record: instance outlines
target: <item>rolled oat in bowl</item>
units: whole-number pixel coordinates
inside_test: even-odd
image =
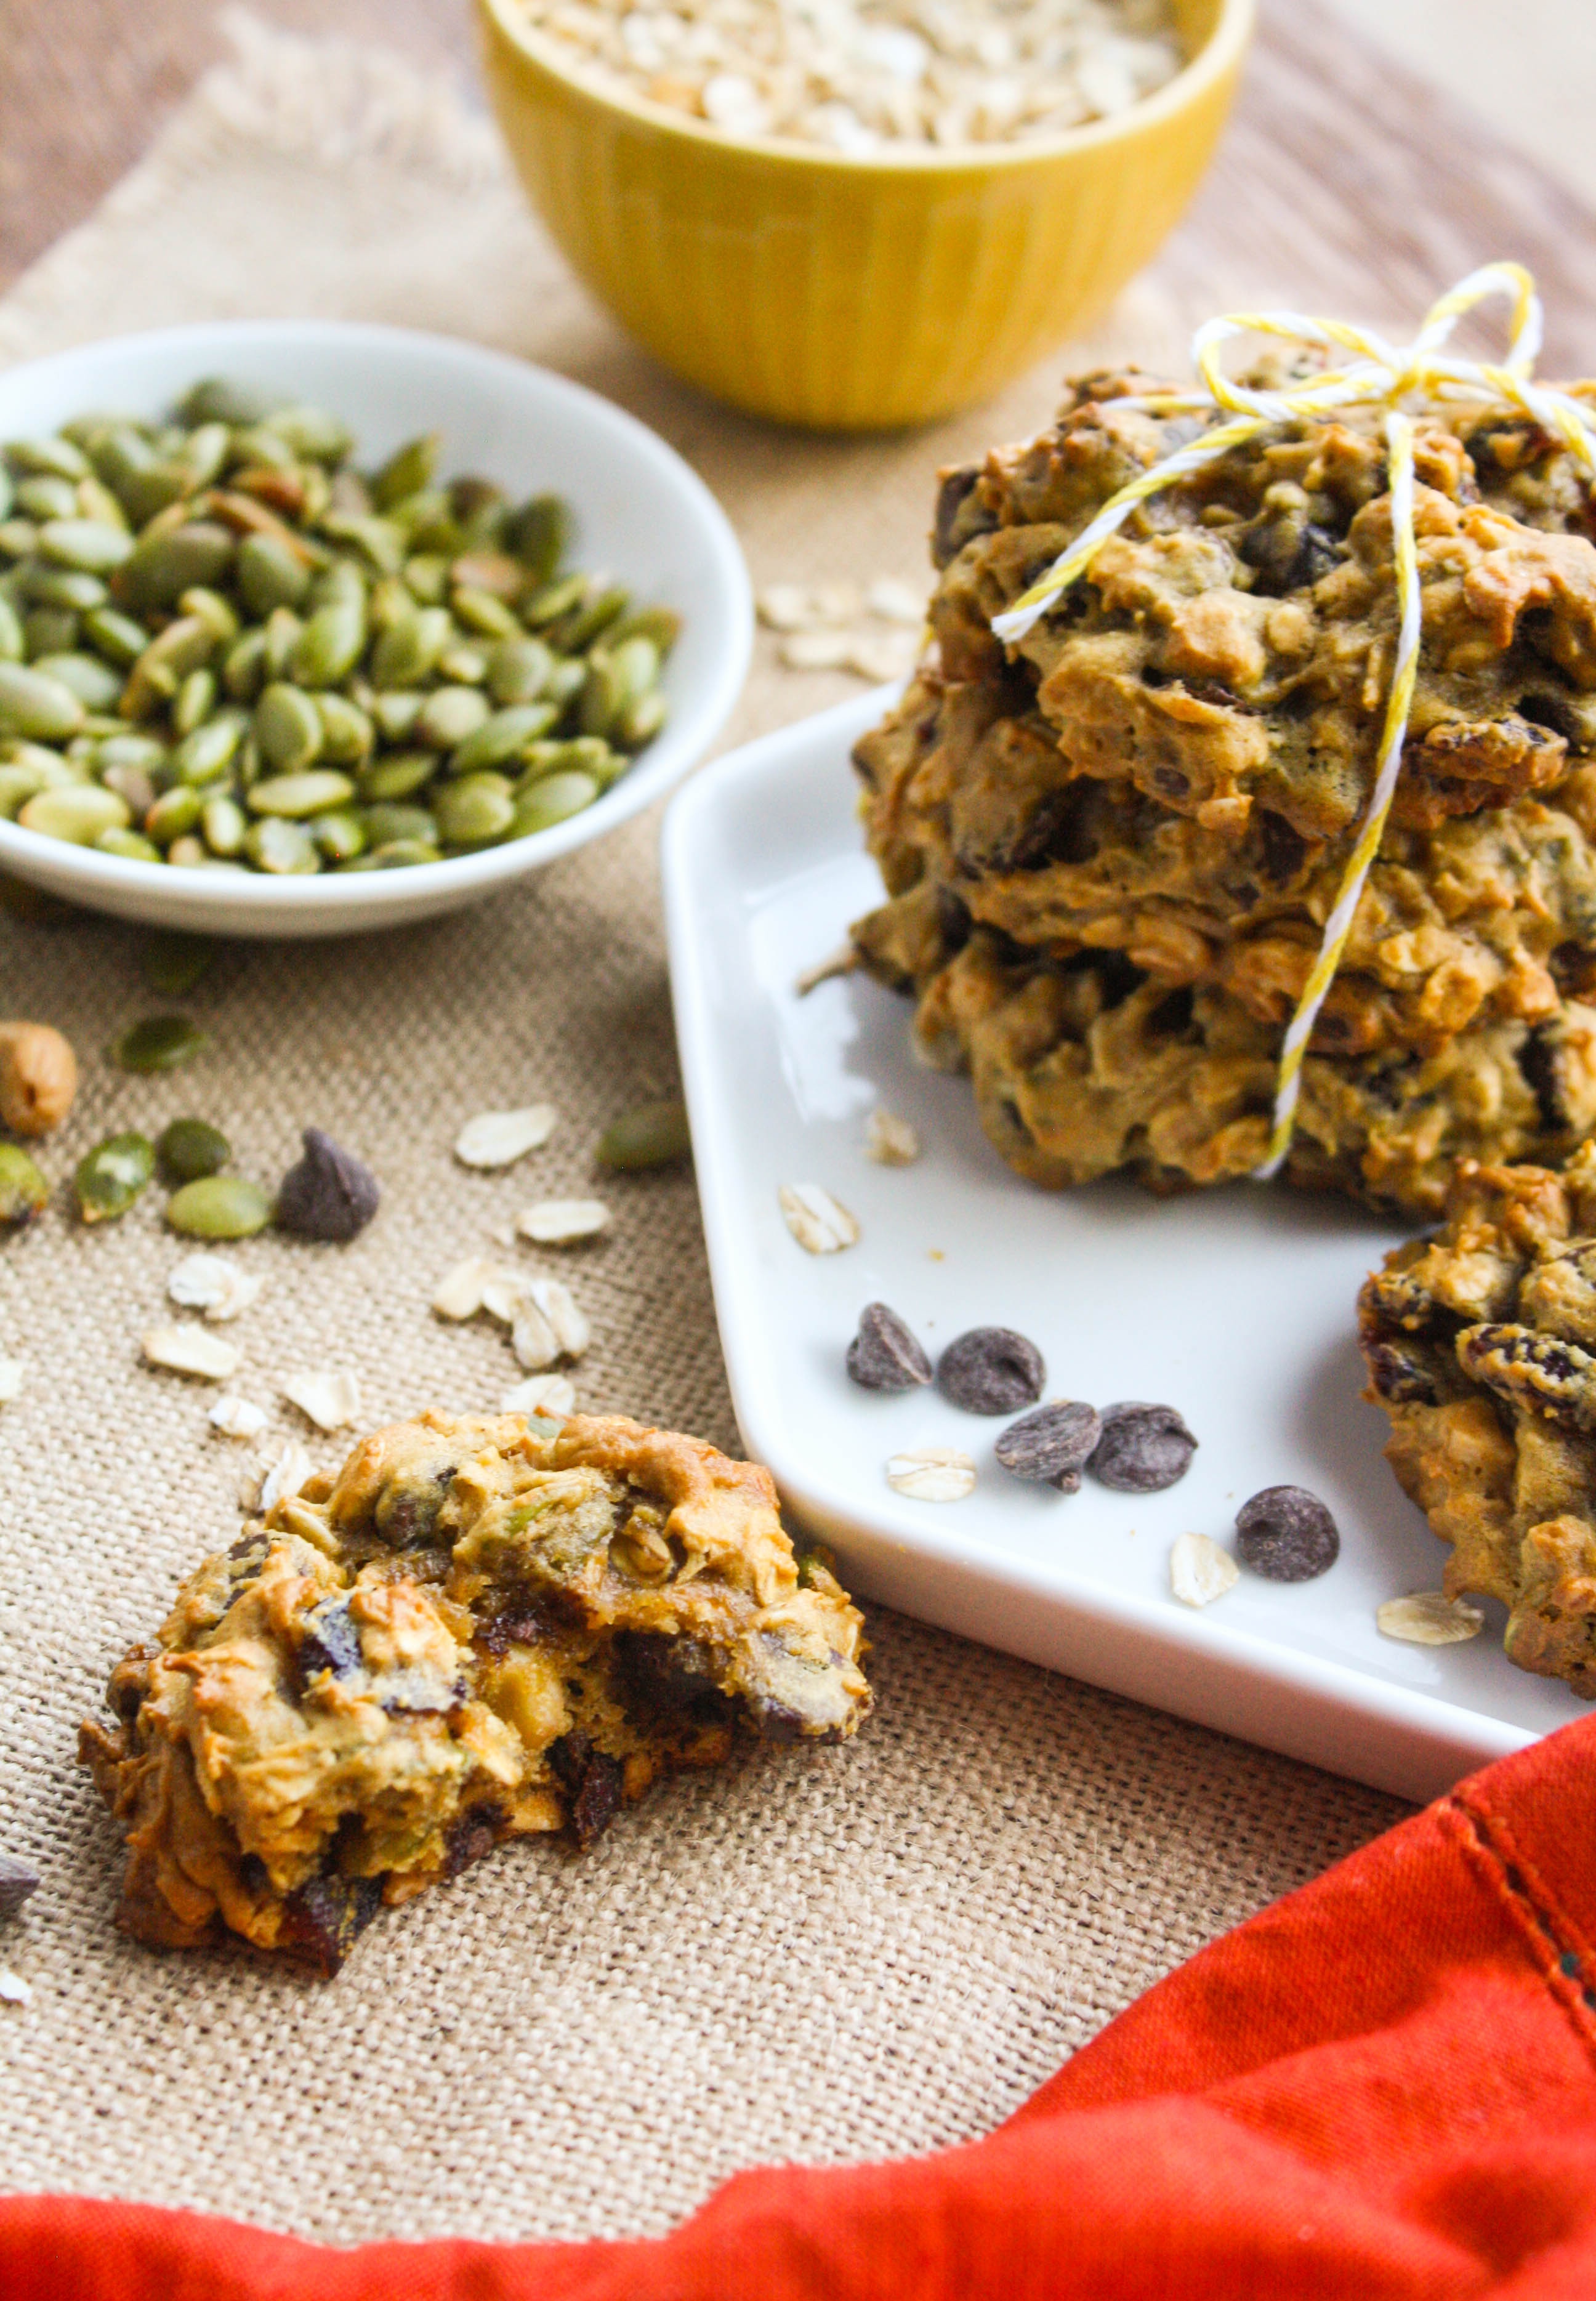
[[[653,100],[736,138],[796,140],[858,156],[901,146],[947,147],[1040,139],[1121,113],[1173,78],[1184,63],[1168,0],[1027,0],[998,7],[975,0],[524,0],[528,20],[568,54],[566,60],[606,93]]]

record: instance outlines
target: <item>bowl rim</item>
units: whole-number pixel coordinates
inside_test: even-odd
[[[867,154],[845,154],[787,137],[756,138],[730,134],[645,97],[615,92],[588,79],[568,63],[563,51],[526,21],[517,0],[476,0],[480,16],[530,63],[589,102],[666,138],[673,137],[721,153],[791,170],[804,167],[869,178],[979,176],[1049,162],[1152,130],[1189,108],[1238,67],[1254,29],[1258,0],[1218,0],[1214,27],[1196,54],[1162,87],[1111,118],[1093,121],[1049,137],[1007,144],[890,149]]]
[[[393,871],[280,877],[260,873],[209,873],[110,855],[40,834],[0,816],[0,871],[11,865],[39,884],[38,866],[76,880],[88,901],[89,889],[147,895],[190,911],[196,928],[244,905],[263,917],[328,908],[347,912],[353,932],[365,912],[392,913],[397,901],[426,910],[445,895],[486,895],[614,829],[659,799],[704,757],[741,696],[752,655],[755,623],[751,581],[736,532],[713,492],[681,454],[641,420],[588,387],[527,359],[446,334],[379,322],[306,318],[193,322],[89,340],[0,370],[0,397],[17,381],[70,368],[84,357],[213,345],[219,336],[242,346],[306,340],[380,355],[401,347],[420,349],[435,360],[542,390],[617,438],[684,492],[731,606],[723,641],[701,695],[686,716],[671,721],[630,770],[587,809],[550,828],[472,853]]]

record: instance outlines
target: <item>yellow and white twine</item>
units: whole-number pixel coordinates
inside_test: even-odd
[[[1517,264],[1496,263],[1472,272],[1432,307],[1412,345],[1394,347],[1375,331],[1290,312],[1228,314],[1207,322],[1193,338],[1193,357],[1205,389],[1132,397],[1114,404],[1160,416],[1220,411],[1230,417],[1141,473],[1114,495],[1080,535],[1009,610],[992,618],[992,632],[1010,646],[1024,638],[1061,593],[1088,570],[1101,547],[1140,504],[1279,424],[1311,421],[1348,406],[1383,406],[1400,626],[1370,799],[1315,962],[1283,1042],[1268,1155],[1255,1171],[1258,1179],[1273,1178],[1285,1160],[1294,1125],[1302,1061],[1319,1012],[1341,963],[1369,869],[1379,849],[1397,787],[1418,666],[1423,614],[1414,521],[1413,425],[1400,403],[1416,394],[1429,401],[1473,397],[1515,404],[1596,475],[1596,414],[1570,395],[1531,381],[1542,334],[1542,308],[1531,274]],[[1226,376],[1217,364],[1220,345],[1241,334],[1262,334],[1349,352],[1351,361],[1274,390],[1253,389]],[[1507,357],[1500,364],[1459,358],[1443,349],[1461,316],[1497,295],[1512,298],[1513,312]]]

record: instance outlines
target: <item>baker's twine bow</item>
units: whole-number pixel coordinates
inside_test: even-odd
[[[1114,404],[1160,416],[1228,410],[1230,417],[1146,470],[1115,494],[1074,541],[990,628],[1007,645],[1022,640],[1060,594],[1089,569],[1098,552],[1140,504],[1268,431],[1356,406],[1383,406],[1400,626],[1371,798],[1323,934],[1321,947],[1282,1045],[1269,1149],[1256,1178],[1272,1179],[1286,1159],[1294,1127],[1302,1061],[1321,1007],[1339,968],[1368,872],[1380,847],[1396,791],[1416,684],[1423,617],[1414,517],[1413,423],[1400,404],[1413,395],[1502,399],[1517,406],[1596,475],[1596,424],[1592,411],[1568,394],[1531,381],[1542,335],[1542,311],[1531,273],[1517,264],[1494,262],[1470,273],[1432,307],[1412,345],[1395,347],[1373,331],[1290,312],[1241,313],[1214,318],[1196,331],[1192,354],[1206,389],[1127,397]],[[1251,389],[1223,373],[1217,363],[1220,346],[1241,334],[1261,334],[1351,353],[1351,361],[1276,390]],[[1443,350],[1461,316],[1496,296],[1510,297],[1514,310],[1506,359],[1500,364],[1462,358]]]

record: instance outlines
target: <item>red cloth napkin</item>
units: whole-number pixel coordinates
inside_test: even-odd
[[[773,2170],[738,2177],[666,2239],[499,2247],[461,2240],[337,2252],[195,2214],[51,2196],[0,2199],[0,2301],[1592,2301],[1596,2272],[1596,1718],[1499,1764],[1210,1947],[1118,2018],[1004,2126],[983,2140],[929,2159],[830,2171]]]

